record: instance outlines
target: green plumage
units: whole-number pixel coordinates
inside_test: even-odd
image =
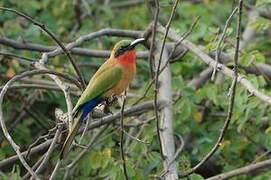
[[[88,85],[75,106],[73,112],[74,121],[71,130],[68,135],[61,150],[60,159],[62,159],[66,157],[68,153],[72,143],[80,127],[80,123],[82,119],[82,111],[81,106],[85,103],[97,97],[101,97],[101,98],[105,97],[104,94],[105,93],[114,86],[121,80],[122,75],[122,71],[121,67],[116,64],[108,63],[104,63],[95,74],[90,81]]]
[[[89,112],[91,112],[95,106],[105,100],[105,98],[119,95],[127,88],[134,78],[136,71],[136,57],[135,46],[145,40],[142,38],[133,41],[129,40],[123,40],[117,43],[112,50],[110,58],[102,65],[90,80],[88,85],[80,97],[73,111],[73,117],[74,121],[71,129],[63,145],[60,156],[60,160],[66,157],[68,153],[74,138],[79,130],[82,120],[85,120]]]
[[[92,78],[89,83],[85,90],[79,99],[74,109],[77,110],[77,108],[81,106],[81,105],[94,98],[99,96],[103,97],[103,94],[115,85],[121,80],[122,73],[122,69],[117,64],[105,63],[104,63],[97,72]]]

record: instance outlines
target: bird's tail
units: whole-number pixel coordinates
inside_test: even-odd
[[[82,111],[78,113],[76,119],[75,117],[74,122],[70,132],[69,133],[62,147],[62,149],[60,153],[60,159],[64,159],[67,155],[70,149],[72,143],[80,127],[80,123],[82,116]]]

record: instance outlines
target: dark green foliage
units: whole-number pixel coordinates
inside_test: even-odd
[[[226,77],[222,84],[216,84],[209,80],[199,89],[188,86],[188,82],[195,77],[208,66],[192,53],[188,53],[178,61],[171,65],[173,94],[181,94],[181,98],[174,103],[174,133],[183,137],[187,144],[177,161],[179,172],[184,171],[195,165],[208,153],[215,143],[225,120],[228,106],[228,93],[232,79]],[[123,29],[144,30],[152,20],[153,16],[149,7],[144,3],[123,8],[118,8],[104,5],[102,1],[86,1],[91,15],[82,20],[81,25],[77,32],[75,28],[77,23],[74,11],[74,5],[72,1],[38,0],[1,0],[0,6],[10,7],[25,12],[43,23],[65,43],[71,42],[81,35],[87,34],[106,27]],[[250,95],[245,88],[238,83],[233,118],[220,148],[211,161],[212,165],[218,168],[217,174],[228,171],[247,165],[254,161],[259,161],[267,158],[257,159],[260,155],[271,148],[270,106],[257,98]],[[35,101],[30,110],[12,130],[11,134],[16,142],[24,150],[40,136],[46,134],[50,128],[55,127],[54,108],[58,107],[66,112],[65,96],[60,91],[24,89],[10,91],[6,96],[4,102],[4,117],[9,128],[22,111],[23,104],[31,94],[38,93]],[[205,0],[200,3],[192,3],[188,1],[181,1],[171,27],[180,35],[188,30],[196,17],[200,16],[199,22],[188,39],[200,46],[207,52],[215,50],[217,44],[226,20],[232,9],[232,2],[219,0]],[[119,146],[119,125],[114,125],[109,127],[71,172],[70,179],[104,179],[108,177],[115,180],[124,179]],[[155,124],[154,120],[146,125],[125,129],[139,139],[150,144],[141,143],[125,136],[125,150],[127,154],[127,166],[128,174],[131,179],[153,179],[163,171],[162,160],[159,153]],[[260,17],[249,25],[256,30],[257,34],[254,40],[242,51],[240,59],[240,72],[261,91],[270,95],[270,79],[263,75],[246,74],[245,68],[260,63],[270,64],[270,51],[271,47],[270,38],[270,20]],[[44,45],[56,45],[46,34],[29,22],[9,12],[0,12],[0,36],[7,37],[16,40],[36,43]],[[138,59],[138,75],[129,92],[135,95],[143,95],[149,82],[149,64],[146,60]],[[15,60],[10,60],[0,57],[0,81],[1,85],[7,82],[7,78],[31,68],[20,64]],[[108,50],[112,48],[113,44],[121,38],[113,37],[102,37],[83,44],[82,47],[91,49]],[[97,67],[80,66],[84,76],[87,81],[104,60],[99,58],[74,56],[78,63],[90,63]],[[48,67],[57,71],[74,75],[73,69],[65,56],[58,56],[49,60]],[[224,52],[232,54],[234,50],[236,19],[234,17],[232,23],[227,32],[226,41],[222,47]],[[0,173],[0,179],[20,179],[25,173],[25,169],[16,163],[12,168]],[[163,25],[167,22],[171,9],[171,1],[161,0],[160,19]],[[40,53],[18,50],[5,46],[0,45],[1,50],[36,59],[40,59]],[[1,134],[0,161],[14,154],[13,150]],[[153,119],[153,111],[135,118],[125,118],[125,124],[135,124],[144,120]],[[271,179],[271,172],[261,173],[251,176],[242,176],[235,179]],[[48,177],[57,160],[58,153],[55,153],[49,164],[48,170],[44,172],[44,177]],[[65,163],[71,162],[79,153],[82,149],[76,148],[70,154]],[[256,0],[257,7],[263,8],[270,5],[270,0]],[[192,180],[200,180],[209,173],[199,173],[190,175]],[[81,142],[87,145],[94,133],[89,132]],[[61,167],[56,179],[63,179],[65,170]],[[153,100],[153,87],[144,100]],[[247,12],[244,12],[244,19],[242,25],[242,31],[247,24]],[[138,96],[128,99],[128,107],[137,100]],[[36,162],[39,158],[36,156],[31,159],[31,163]],[[44,76],[35,76],[36,79],[49,79]],[[77,101],[77,97],[73,96],[73,105]],[[113,111],[120,109],[114,105]],[[228,66],[232,67],[233,63],[229,61]],[[176,146],[180,145],[176,137]],[[82,4],[82,11],[87,11]],[[140,50],[145,50],[142,46]]]

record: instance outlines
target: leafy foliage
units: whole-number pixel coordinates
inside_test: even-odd
[[[231,85],[231,79],[224,77],[221,83],[207,82],[199,89],[189,86],[188,82],[208,66],[190,52],[175,63],[171,65],[173,94],[183,96],[174,103],[174,134],[183,136],[186,143],[185,148],[178,160],[178,168],[180,172],[187,170],[201,160],[204,155],[208,153],[215,143],[225,119],[228,106],[228,91]],[[11,7],[24,12],[44,23],[65,43],[71,42],[81,35],[89,33],[107,27],[125,29],[144,30],[152,20],[153,16],[149,8],[145,3],[124,7],[115,7],[107,2],[86,0],[81,6],[83,12],[90,12],[79,25],[77,21],[73,1],[35,0],[1,0],[0,6]],[[218,152],[210,159],[205,167],[208,170],[200,170],[189,177],[194,180],[199,180],[205,177],[232,170],[246,165],[252,162],[265,159],[268,157],[259,158],[263,152],[271,149],[270,106],[250,94],[242,86],[238,85],[233,119]],[[65,99],[62,93],[57,91],[30,89],[14,89],[5,96],[4,111],[5,118],[12,135],[20,146],[24,150],[40,136],[46,134],[55,124],[53,111],[56,106],[66,111]],[[181,34],[188,30],[196,17],[200,15],[200,21],[193,31],[189,39],[209,52],[214,52],[226,20],[231,12],[232,6],[232,1],[223,1],[205,0],[199,3],[188,1],[181,2],[172,26],[175,31]],[[127,154],[127,162],[128,174],[131,179],[153,179],[164,170],[159,152],[159,148],[155,126],[153,111],[136,117],[125,118],[125,123],[130,124],[144,120],[150,120],[150,123],[137,127],[126,128],[126,131],[141,140],[150,144],[141,143],[126,136],[125,145],[125,150]],[[120,157],[118,125],[111,125],[83,158],[76,165],[70,178],[85,179],[103,179],[107,177],[111,179],[124,179]],[[255,30],[257,34],[254,39],[241,51],[240,64],[240,72],[246,76],[260,91],[270,95],[270,77],[263,75],[247,74],[246,68],[255,66],[256,63],[270,63],[270,20],[259,17],[248,25]],[[6,37],[20,41],[24,41],[46,45],[56,45],[46,34],[29,22],[8,12],[1,12],[0,19],[0,36]],[[138,63],[138,74],[130,90],[134,96],[128,100],[129,107],[138,97],[144,93],[149,82],[149,63],[139,58]],[[11,77],[30,68],[14,59],[7,61],[5,57],[1,59],[0,74],[0,81],[2,85]],[[76,61],[80,63],[88,63],[90,66],[81,66],[85,79],[89,79],[103,61],[99,58],[76,56]],[[111,37],[104,37],[83,44],[83,47],[91,49],[111,49],[112,45],[121,38]],[[48,66],[60,72],[74,74],[73,70],[65,56],[59,56],[50,60]],[[232,24],[227,32],[227,37],[223,47],[223,51],[230,54],[234,53],[235,28],[236,24],[234,18]],[[25,174],[25,170],[22,166],[14,165],[12,169],[6,170],[0,174],[1,179],[19,179]],[[0,49],[8,52],[38,60],[40,53],[23,50],[18,50],[0,45]],[[1,136],[0,160],[2,160],[14,154],[13,150],[5,139]],[[166,23],[171,9],[171,1],[161,0],[160,21]],[[241,177],[236,179],[271,179],[271,172],[259,174],[254,174]],[[256,7],[263,8],[270,6],[271,0],[256,0]],[[72,161],[82,149],[77,148],[70,153],[67,163]],[[87,144],[93,135],[90,131],[83,139],[83,144]],[[50,161],[49,170],[55,165],[58,154],[56,152],[54,158]],[[150,90],[145,100],[153,99],[154,90]],[[57,178],[62,179],[65,173],[64,169],[60,169]],[[248,24],[248,17],[244,15],[243,29]],[[41,79],[50,80],[43,76],[35,76],[35,79]],[[34,157],[30,162],[36,162],[38,158]],[[50,171],[46,171],[43,177],[47,177]],[[73,99],[74,105],[78,97],[74,96]],[[35,101],[30,103],[33,93]],[[114,105],[114,111],[120,108]],[[176,139],[176,146],[180,145]],[[231,67],[233,63],[226,64]],[[19,122],[15,121],[20,117]]]

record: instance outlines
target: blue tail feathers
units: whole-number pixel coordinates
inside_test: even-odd
[[[85,103],[81,106],[81,108],[83,112],[82,116],[82,120],[85,121],[87,116],[93,109],[95,107],[100,103],[104,100],[103,99],[99,97],[97,97]]]

